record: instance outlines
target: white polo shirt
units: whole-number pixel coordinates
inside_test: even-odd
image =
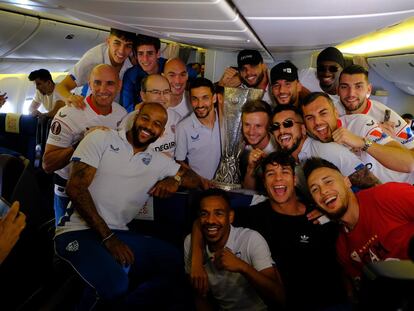
[[[327,143],[323,143],[314,139],[307,137],[298,156],[301,163],[312,157],[319,157],[323,159],[327,160],[337,166],[338,168],[344,176],[349,176],[356,171],[364,166],[363,162],[353,153],[345,147],[341,145],[334,142]]]
[[[213,129],[211,129],[203,125],[197,118],[194,112],[178,124],[176,132],[176,142],[175,159],[179,161],[184,161],[187,157],[189,165],[196,173],[205,178],[210,180],[213,178],[219,164],[221,156],[221,146],[219,125],[217,111],[215,117],[215,121]]]
[[[220,310],[267,310],[267,307],[249,282],[242,274],[232,272],[225,270],[220,270],[216,268],[212,260],[214,253],[211,253],[207,245],[204,252],[204,266],[208,275],[209,288],[220,306]],[[258,271],[271,267],[274,265],[268,245],[263,237],[257,232],[248,228],[236,227],[231,226],[230,233],[226,245],[234,254]],[[187,273],[190,273],[191,267],[191,235],[188,235],[184,242],[184,246],[185,268]]]
[[[104,126],[115,130],[120,124],[122,120],[127,114],[126,110],[121,106],[113,101],[112,106],[112,112],[107,115],[102,115],[90,105],[90,97],[87,97],[84,101],[86,105],[84,110],[66,106],[62,107],[55,116],[50,127],[50,132],[47,141],[48,144],[63,148],[69,147],[75,144],[81,140],[87,128],[97,126]],[[55,172],[61,177],[68,180],[69,174],[70,164]]]
[[[414,134],[411,129],[410,124],[407,124],[404,119],[403,119],[394,111],[380,102],[373,100],[367,100],[367,106],[365,110],[360,113],[365,114],[371,117],[380,122],[384,119],[385,111],[387,109],[391,110],[390,121],[395,123],[394,131],[395,135],[393,138],[397,140],[407,148],[410,149],[414,148]]]
[[[183,120],[185,118],[191,114],[193,110],[189,101],[187,92],[185,92],[181,101],[177,106],[173,107],[169,107],[169,108],[178,114],[180,118],[179,121]]]
[[[128,230],[126,225],[136,216],[139,210],[145,203],[149,197],[148,191],[159,181],[169,176],[174,176],[178,171],[180,167],[174,160],[161,153],[155,152],[150,149],[134,154],[133,148],[126,138],[126,133],[123,129],[118,131],[112,130],[108,131],[96,130],[85,137],[79,145],[72,157],[72,161],[80,161],[97,169],[94,179],[88,189],[91,194],[97,211],[111,229]],[[81,230],[90,228],[74,209],[68,206],[67,213],[68,218],[64,222],[62,228],[58,228],[58,234],[69,231]]]
[[[55,102],[58,100],[63,100],[59,93],[54,90],[51,94],[47,94],[43,95],[40,91],[36,89],[35,97],[34,97],[33,101],[43,106],[44,108],[47,112],[51,111],[54,107]]]

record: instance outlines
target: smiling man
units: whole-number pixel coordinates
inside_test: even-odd
[[[414,159],[412,152],[384,133],[376,121],[367,115],[360,114],[344,115],[339,118],[332,101],[327,94],[321,92],[312,93],[302,102],[302,110],[307,130],[310,135],[315,138],[324,143],[334,141],[347,147],[359,156],[364,163],[371,166],[371,170],[382,182],[396,181],[403,182],[414,183]]]
[[[123,81],[123,85],[120,98],[121,98],[120,104],[129,112],[133,111],[136,104],[140,103],[142,99],[140,95],[142,79],[151,74],[158,74],[162,73],[166,59],[161,56],[160,47],[161,49],[161,43],[159,38],[139,34],[136,38],[135,50],[136,54],[136,60],[138,64],[135,65],[126,72]]]
[[[162,152],[171,157],[174,157],[176,142],[175,134],[176,126],[180,120],[180,116],[170,108],[172,92],[168,81],[164,76],[157,74],[151,74],[143,79],[141,83],[141,97],[144,102],[153,102],[161,104],[167,111],[168,117],[167,123],[165,127],[165,130],[161,136],[153,143],[149,146],[156,152]],[[137,105],[138,110],[140,105]]]
[[[217,304],[224,310],[268,310],[261,296],[280,303],[284,302],[284,291],[279,274],[274,265],[267,243],[260,234],[255,231],[245,228],[232,226],[234,212],[231,208],[229,198],[225,191],[217,189],[211,189],[202,193],[199,200],[199,213],[198,220],[203,239],[206,245],[203,255],[204,268],[208,276],[208,289]],[[191,267],[191,235],[188,235],[184,242],[184,251],[186,271],[190,275]],[[212,305],[207,296],[196,295],[196,302],[197,310],[213,310]]]
[[[246,49],[239,52],[237,56],[237,67],[228,67],[218,83],[220,86],[227,87],[257,88],[264,91],[262,99],[270,105],[273,106],[273,98],[270,87],[268,70],[259,51],[255,50]]]
[[[212,82],[205,78],[197,78],[190,83],[190,98],[193,109],[193,113],[178,124],[176,134],[176,144],[175,159],[180,162],[187,160],[189,165],[193,170],[207,181],[213,178],[219,164],[221,156],[221,149],[219,125],[218,116],[215,108],[216,96]]]
[[[192,111],[190,103],[188,99],[188,95],[186,91],[187,82],[189,77],[186,66],[182,60],[178,58],[172,58],[167,61],[164,67],[163,75],[166,77],[170,84],[171,90],[172,91],[170,108],[178,114],[180,115],[180,120],[181,120],[188,116]]]
[[[113,101],[120,89],[121,83],[116,69],[109,65],[102,64],[95,67],[92,71],[89,80],[89,86],[92,93],[84,101],[86,108],[82,110],[72,107],[66,106],[59,110],[52,121],[43,159],[43,168],[47,173],[55,172],[54,180],[55,186],[55,196],[54,203],[56,224],[58,224],[60,219],[64,213],[69,200],[65,192],[66,182],[69,176],[69,165],[70,159],[79,142],[95,127],[104,127],[116,129],[126,114],[125,109]]]
[[[344,175],[349,176],[354,186],[361,188],[367,188],[379,183],[378,177],[374,176],[358,157],[345,147],[335,142],[323,143],[307,136],[301,112],[296,107],[287,105],[280,105],[275,108],[273,119],[273,123],[269,129],[282,150],[292,155],[298,163],[302,163],[307,159],[311,157],[321,157],[329,160],[339,167],[341,171]],[[301,178],[299,182],[301,190],[306,191],[305,181]],[[300,176],[300,173],[296,174]]]
[[[84,102],[84,97],[80,95],[76,95],[71,93],[74,88],[82,86],[88,83],[88,79],[93,68],[99,64],[107,64],[113,66],[118,75],[118,78],[122,81],[124,74],[128,68],[133,67],[128,57],[131,55],[136,34],[129,32],[111,28],[110,34],[105,43],[103,43],[87,51],[75,65],[63,81],[56,85],[56,90],[66,102],[69,105],[73,105],[77,107],[85,107]]]
[[[297,67],[289,61],[285,61],[287,62],[282,62],[276,65],[271,69],[270,76],[272,89],[272,93],[278,105],[292,105],[299,108],[299,101],[300,99],[299,94],[302,90],[302,86],[298,79]]]
[[[277,145],[268,130],[270,125],[271,117],[271,108],[267,103],[261,100],[247,102],[242,108],[242,132],[246,145],[240,157],[240,168],[243,188],[257,190],[264,190],[260,178],[257,173],[258,166],[262,159],[266,157],[270,153],[277,149]]]
[[[167,114],[164,107],[156,103],[144,103],[140,110],[129,115],[124,127],[118,130],[96,130],[82,141],[72,157],[73,166],[67,186],[67,190],[71,203],[56,232],[55,242],[57,254],[72,264],[83,279],[96,293],[95,299],[103,302],[106,306],[105,310],[115,310],[150,309],[165,310],[169,308],[177,310],[185,310],[183,306],[174,305],[185,298],[180,290],[183,284],[182,260],[177,249],[160,240],[130,231],[127,226],[151,195],[165,197],[175,193],[181,185],[185,187],[194,188],[201,185],[200,181],[192,171],[181,166],[163,154],[150,150],[149,145],[161,135],[167,121]]]
[[[325,160],[318,158],[312,158],[305,163],[304,170],[309,188],[313,198],[320,208],[331,218],[343,224],[343,229],[336,243],[338,257],[348,277],[356,281],[361,277],[363,268],[366,264],[391,258],[408,259],[408,251],[409,241],[414,235],[414,186],[404,183],[386,183],[354,194],[351,189],[351,184],[348,178],[343,176],[335,165]]]

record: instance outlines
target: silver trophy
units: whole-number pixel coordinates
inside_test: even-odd
[[[232,190],[241,188],[240,180],[239,157],[243,149],[243,140],[241,130],[241,109],[246,102],[261,99],[263,95],[263,90],[259,89],[245,88],[234,88],[226,87],[224,93],[224,106],[219,108],[219,118],[221,141],[221,160],[214,177],[213,182],[217,187],[226,190]]]

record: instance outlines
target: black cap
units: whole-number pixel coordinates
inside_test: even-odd
[[[331,61],[335,62],[341,66],[343,69],[345,66],[345,61],[343,55],[337,48],[333,47],[329,47],[320,52],[317,58],[317,65],[318,65],[323,61]]]
[[[277,80],[281,80],[292,81],[298,80],[298,76],[297,67],[289,61],[285,61],[280,63],[276,65],[271,69],[270,76],[271,84],[275,84]]]
[[[242,68],[243,66],[247,64],[252,65],[258,65],[259,63],[263,63],[263,59],[260,53],[256,50],[241,50],[237,56],[238,68]]]

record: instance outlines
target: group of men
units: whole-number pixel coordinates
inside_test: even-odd
[[[196,306],[201,310],[211,307],[212,300],[223,309],[244,310],[262,310],[286,306],[289,310],[319,310],[330,307],[349,309],[349,294],[343,286],[336,255],[350,278],[361,277],[361,266],[373,260],[383,260],[390,257],[407,258],[408,242],[414,234],[414,216],[412,212],[414,172],[413,135],[410,126],[392,110],[389,121],[383,122],[386,106],[369,99],[371,88],[366,70],[358,65],[346,66],[341,52],[331,47],[321,52],[317,60],[317,75],[321,90],[310,90],[300,83],[297,68],[289,61],[279,63],[269,71],[258,50],[242,50],[237,57],[237,67],[228,67],[216,85],[201,76],[189,82],[189,72],[184,62],[177,58],[167,60],[161,57],[159,39],[113,29],[106,42],[88,51],[58,85],[41,70],[30,74],[39,91],[30,109],[33,114],[38,114],[39,102],[56,91],[59,105],[50,110],[54,115],[43,160],[45,172],[55,172],[56,253],[71,264],[93,290],[93,304],[97,301],[112,309],[155,308],[176,310],[188,308],[180,254],[175,248],[157,239],[129,230],[128,225],[151,196],[168,197],[181,187],[207,189],[213,187],[212,180],[221,158],[218,87],[258,88],[264,90],[262,99],[246,103],[242,109],[241,125],[245,148],[240,158],[243,187],[265,193],[269,200],[247,209],[249,229],[231,226],[235,215],[226,193],[216,189],[204,191],[198,203],[199,213],[192,235],[185,240],[185,268],[197,293]],[[89,86],[84,96],[72,94],[73,88],[85,85]],[[342,224],[344,232],[336,222],[323,223],[320,211]],[[390,190],[405,195],[389,197]],[[374,227],[368,220],[378,218]],[[134,48],[137,60],[130,59]]]

